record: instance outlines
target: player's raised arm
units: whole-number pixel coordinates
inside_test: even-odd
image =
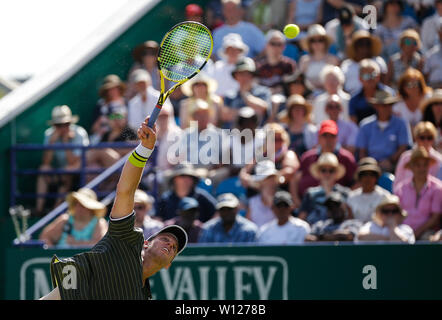
[[[154,125],[152,129],[147,126],[148,118],[141,125],[137,132],[140,143],[134,151],[133,151],[124,165],[116,190],[116,197],[111,212],[111,219],[117,219],[126,216],[133,211],[134,197],[135,192],[138,187],[143,171],[144,167],[154,148],[156,139],[156,126]]]

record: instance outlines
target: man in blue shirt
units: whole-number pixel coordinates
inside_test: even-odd
[[[238,212],[239,201],[236,196],[231,193],[220,194],[216,207],[219,216],[212,219],[205,223],[201,232],[199,240],[199,243],[234,243],[255,242],[258,229],[254,223],[236,213]]]
[[[393,115],[392,110],[392,105],[399,100],[398,98],[385,91],[377,91],[374,97],[368,100],[373,104],[376,114],[365,119],[361,122],[359,133],[357,137],[356,146],[359,151],[359,159],[367,156],[375,158],[379,163],[380,167],[385,171],[389,172],[393,172],[395,166],[401,154],[412,145],[412,139],[409,125],[402,119]]]

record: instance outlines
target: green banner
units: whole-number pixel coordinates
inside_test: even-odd
[[[442,274],[440,270],[442,259],[442,244],[390,245],[328,245],[319,245],[260,247],[256,246],[226,247],[189,247],[176,259],[171,268],[162,270],[150,279],[154,299],[213,300],[243,300],[326,299],[442,299]],[[4,288],[4,298],[9,299],[36,299],[46,294],[52,289],[50,281],[49,262],[54,253],[61,257],[69,257],[81,251],[77,250],[54,250],[9,248],[6,254],[6,282]]]

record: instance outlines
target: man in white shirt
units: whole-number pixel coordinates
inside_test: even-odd
[[[381,170],[376,160],[370,157],[366,157],[361,159],[358,164],[358,168],[356,174],[357,179],[361,186],[361,187],[351,192],[347,200],[347,204],[352,213],[354,218],[364,223],[370,221],[377,206],[385,196],[391,193],[376,184],[381,172]]]
[[[137,130],[139,126],[140,119],[144,119],[151,114],[157,103],[160,92],[153,88],[150,74],[147,71],[140,69],[134,71],[132,75],[134,84],[135,84],[135,89],[137,93],[128,103],[128,124],[132,129]],[[166,100],[165,104],[169,104],[170,102]]]
[[[293,203],[290,193],[284,191],[279,191],[275,193],[272,209],[276,217],[277,218],[265,224],[260,228],[257,239],[258,243],[271,244],[298,244],[303,243],[305,238],[310,232],[310,227],[308,223],[298,218],[292,217]]]

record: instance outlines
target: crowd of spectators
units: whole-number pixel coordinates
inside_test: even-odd
[[[296,0],[211,0],[205,8],[192,3],[185,8],[186,19],[205,23],[213,32],[214,45],[212,59],[199,75],[177,89],[163,107],[157,122],[157,145],[151,161],[155,165],[159,193],[155,194],[150,181],[143,181],[136,195],[137,226],[143,229],[146,237],[163,225],[178,224],[189,232],[189,242],[284,244],[324,241],[394,241],[413,243],[417,240],[440,241],[442,204],[442,53],[442,0],[424,1],[379,0],[375,1]],[[57,106],[52,113],[51,128],[45,132],[45,143],[90,143],[137,140],[135,131],[142,120],[151,113],[159,95],[159,75],[155,61],[160,46],[150,39],[133,49],[134,63],[124,81],[117,75],[109,75],[103,79],[92,125],[88,132],[75,124],[78,120],[67,106]],[[70,215],[63,215],[45,230],[41,237],[50,244],[70,244],[97,239],[105,230],[102,211],[92,191],[81,189],[68,197]],[[78,168],[78,156],[75,150],[46,151],[41,168]],[[87,152],[88,166],[106,168],[114,163],[127,151],[107,148]],[[288,40],[280,30],[287,23],[297,23],[302,31],[296,38]],[[222,128],[252,133],[224,143]],[[377,19],[375,26],[368,23],[362,10],[366,4],[376,7]],[[44,193],[50,178],[42,173],[37,184],[37,193]],[[59,186],[66,189],[71,186],[64,176],[59,176]],[[241,150],[241,162],[233,162],[236,150]],[[39,199],[36,211],[41,212],[45,204]],[[273,141],[274,153],[267,149],[269,139]],[[208,148],[216,143],[221,148]],[[199,136],[197,144],[191,139]],[[224,162],[226,153],[230,161]]]

